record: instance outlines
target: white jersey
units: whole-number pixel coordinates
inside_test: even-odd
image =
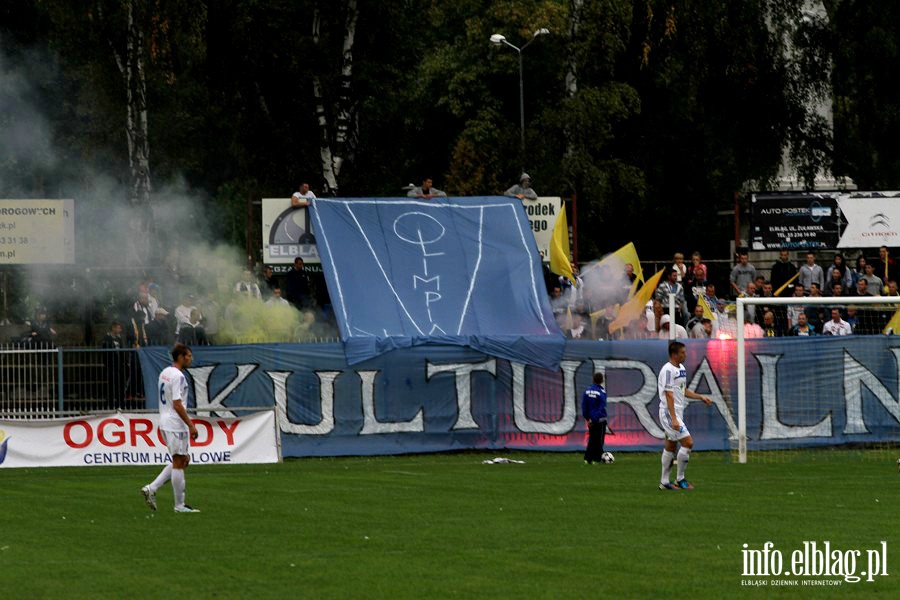
[[[686,370],[682,364],[675,366],[671,362],[667,361],[660,371],[658,378],[658,389],[660,414],[668,413],[668,406],[665,393],[667,391],[673,394],[675,412],[679,422],[687,403],[685,398],[686,376]]]
[[[184,406],[187,407],[188,395],[188,386],[187,381],[182,371],[172,365],[163,370],[159,377],[158,383],[159,397],[159,428],[166,431],[179,431],[188,432],[189,428],[174,408],[175,400],[181,400]]]

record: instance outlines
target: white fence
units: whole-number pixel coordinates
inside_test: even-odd
[[[132,349],[108,349],[23,346],[0,346],[0,418],[38,419],[110,409],[143,409],[145,404],[142,379],[137,353]]]

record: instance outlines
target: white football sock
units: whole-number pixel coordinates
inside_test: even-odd
[[[174,499],[175,507],[180,507],[184,505],[185,499],[185,476],[184,469],[173,469],[172,472],[171,478],[174,494]]]
[[[664,449],[662,453],[661,462],[662,466],[661,479],[661,483],[669,483],[670,479],[670,473],[673,462],[675,458],[675,453],[669,451]]]
[[[685,470],[690,457],[691,449],[683,447],[681,447],[678,452],[677,457],[677,481],[683,480],[685,477]]]
[[[170,462],[163,468],[157,477],[153,482],[149,484],[149,487],[154,494],[171,478],[172,470],[172,466]]]

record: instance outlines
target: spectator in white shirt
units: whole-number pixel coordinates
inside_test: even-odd
[[[853,333],[850,324],[846,321],[842,319],[840,311],[838,308],[832,308],[831,313],[832,319],[824,324],[823,329],[823,335],[836,335],[841,336],[850,335]]]

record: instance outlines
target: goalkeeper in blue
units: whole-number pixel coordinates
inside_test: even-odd
[[[712,404],[711,398],[686,388],[686,372],[683,362],[687,356],[684,343],[672,341],[668,346],[669,359],[661,369],[658,378],[659,412],[660,421],[665,433],[665,445],[662,454],[662,467],[659,490],[690,490],[694,487],[686,480],[685,471],[694,442],[683,418],[684,409],[687,405],[687,399],[701,400],[708,406]],[[677,473],[675,485],[670,482],[671,466],[677,458]]]
[[[584,457],[585,464],[600,463],[604,448],[605,435],[607,424],[607,394],[602,385],[604,380],[602,373],[596,372],[593,376],[593,384],[587,388],[582,397],[582,413],[586,421],[589,435]]]

